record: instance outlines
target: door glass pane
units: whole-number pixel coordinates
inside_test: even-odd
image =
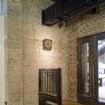
[[[86,43],[82,45],[82,79],[83,93],[85,95],[90,95],[90,76],[89,63],[89,43]]]
[[[98,43],[98,101],[101,102],[105,102],[105,40],[99,40]]]

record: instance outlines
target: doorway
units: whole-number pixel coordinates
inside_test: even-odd
[[[98,40],[98,85],[99,83],[98,88],[98,101],[101,102],[105,103],[105,39],[101,39],[103,40]]]
[[[100,33],[102,34],[99,34],[91,36],[84,38],[82,38],[78,39],[78,74],[77,72],[78,80],[78,102],[87,104],[96,105],[105,105],[105,33]]]

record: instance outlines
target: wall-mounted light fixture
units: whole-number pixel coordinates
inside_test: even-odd
[[[51,50],[52,48],[52,40],[48,39],[44,39],[43,42],[43,50]]]

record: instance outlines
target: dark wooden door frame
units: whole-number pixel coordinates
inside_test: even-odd
[[[78,102],[91,105],[105,105],[105,103],[98,102],[98,49],[97,45],[98,47],[97,41],[100,40],[105,39],[105,32],[101,33],[99,33],[88,37],[82,38],[80,38],[76,41],[78,42],[77,53],[78,64],[77,69],[78,69],[77,72],[77,76],[78,82],[77,85],[78,89],[77,87],[77,92]],[[84,96],[81,95],[82,91],[81,90],[82,85],[81,81],[78,80],[81,80],[82,79],[81,74],[82,71],[80,70],[82,70],[81,65],[82,61],[81,63],[82,58],[81,53],[82,55],[81,48],[83,46],[80,46],[84,43],[86,43],[87,42],[91,43],[89,44],[90,50],[89,52],[91,53],[90,58],[89,57],[90,63],[91,75],[92,75],[90,79],[91,79],[91,84],[90,82],[91,86],[90,88],[91,90],[91,96],[88,97]]]
[[[82,102],[86,104],[90,104],[92,98],[91,96],[85,96],[83,95],[83,83],[81,81],[83,81],[83,77],[82,76],[83,73],[82,73],[82,44],[89,43],[89,47],[90,47],[90,38],[89,37],[83,38],[83,39],[78,39],[78,54],[77,55],[79,56],[77,58],[78,58],[78,66],[77,67],[78,67],[78,71],[77,71],[77,79],[78,79],[78,84],[77,84],[78,89],[77,89],[77,97],[78,97],[78,102],[82,103]],[[90,88],[90,91],[92,91],[91,84],[89,88]],[[90,78],[90,81],[91,81],[91,78]],[[82,86],[82,89],[81,89]],[[81,80],[79,81],[79,80]],[[90,51],[90,50],[89,50]]]

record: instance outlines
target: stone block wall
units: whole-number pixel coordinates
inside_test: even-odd
[[[100,7],[100,11],[101,10],[99,14],[88,14],[88,13],[80,18],[76,19],[71,22],[70,23],[68,28],[63,28],[65,27],[60,28],[56,25],[52,27],[47,27],[42,25],[41,22],[41,10],[51,4],[51,0],[8,0],[8,6],[7,27],[7,37],[8,35],[7,42],[8,46],[7,71],[7,87],[8,105],[38,105],[38,69],[41,68],[62,68],[62,98],[63,102],[66,100],[76,100],[77,92],[77,38],[83,37],[91,35],[105,31],[105,12],[104,5]],[[51,51],[47,51],[43,50],[42,45],[42,41],[47,38],[52,40],[53,42],[52,50]]]
[[[8,105],[23,105],[23,77],[22,56],[22,6],[21,1],[18,0],[18,3],[16,0],[10,1],[12,0],[9,0],[8,3],[7,20],[7,24],[6,22],[7,26],[7,78],[6,76],[7,82],[7,99]]]
[[[62,82],[63,100],[69,98],[68,95],[68,90],[69,92],[68,85],[68,57],[67,53],[68,45],[67,46],[68,34],[64,31],[65,29],[63,28],[61,29],[56,26],[52,27],[50,27],[42,26],[41,21],[41,10],[46,7],[51,3],[47,0],[10,0],[8,2],[8,6],[7,27],[7,34],[8,38],[7,39],[8,48],[8,52],[7,79],[7,87],[8,105],[38,105],[38,69],[41,68],[62,68]],[[42,46],[43,39],[51,39],[53,43],[51,51],[47,51],[43,50],[43,44]]]
[[[105,32],[105,4],[104,4],[100,6],[99,9],[99,14],[98,12],[94,14],[88,13],[84,14],[84,15],[74,19],[71,21],[70,22],[69,27],[65,30],[69,33],[68,38],[69,39],[68,44],[69,48],[68,46],[69,50],[68,48],[69,69],[69,75],[72,75],[69,78],[69,95],[71,98],[71,99],[76,96],[77,96],[77,61],[78,63],[77,56],[77,39],[80,38],[81,38],[94,35],[98,33],[100,33]]]

